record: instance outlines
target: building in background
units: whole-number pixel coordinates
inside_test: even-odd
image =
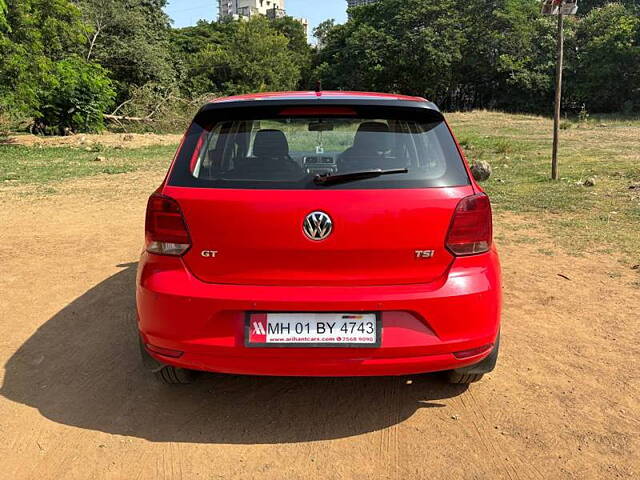
[[[305,36],[309,37],[309,22],[307,18],[301,17],[300,18],[296,17],[295,16],[295,20],[296,20],[302,25],[304,30]]]
[[[247,18],[257,15],[262,15],[272,19],[286,17],[285,4],[285,0],[219,0],[219,18],[231,17],[236,19]],[[305,36],[308,36],[308,28],[309,24],[307,18],[296,18],[296,20],[302,24],[305,32]]]
[[[221,18],[229,16],[234,17],[250,17],[254,15],[262,15],[276,17],[284,16],[285,8],[285,0],[219,0],[219,17]]]

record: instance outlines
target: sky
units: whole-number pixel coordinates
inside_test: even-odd
[[[309,19],[309,31],[310,35],[315,27],[324,20],[334,18],[338,24],[346,22],[346,12],[347,4],[346,0],[286,0],[285,6],[288,15],[295,17],[304,17]],[[217,17],[218,9],[218,0],[170,0],[165,10],[168,15],[173,19],[175,28],[193,25],[200,19],[212,20]]]

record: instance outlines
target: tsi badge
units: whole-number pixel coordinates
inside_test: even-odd
[[[201,252],[201,256],[207,258],[215,258],[217,257],[219,253],[218,251],[209,250],[205,250]]]
[[[433,258],[435,254],[435,250],[415,250],[415,255],[417,259],[429,259]]]

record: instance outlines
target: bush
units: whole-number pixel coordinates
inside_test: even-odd
[[[49,79],[48,85],[44,86],[40,98],[40,105],[39,112],[35,119],[36,131],[40,133],[55,134],[63,134],[75,132],[94,132],[102,130],[104,126],[103,114],[112,106],[115,96],[115,92],[105,69],[98,65],[84,60],[76,55],[54,63]]]

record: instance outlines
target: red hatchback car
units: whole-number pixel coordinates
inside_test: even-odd
[[[202,108],[187,132],[163,184],[149,199],[146,217],[146,247],[140,260],[137,282],[137,304],[142,356],[147,367],[166,383],[189,383],[197,371],[276,376],[383,376],[445,371],[451,383],[473,383],[494,368],[498,355],[501,301],[501,282],[498,255],[492,243],[492,215],[489,199],[475,182],[462,153],[438,108],[426,99],[386,94],[326,91],[259,94],[218,99]]]

